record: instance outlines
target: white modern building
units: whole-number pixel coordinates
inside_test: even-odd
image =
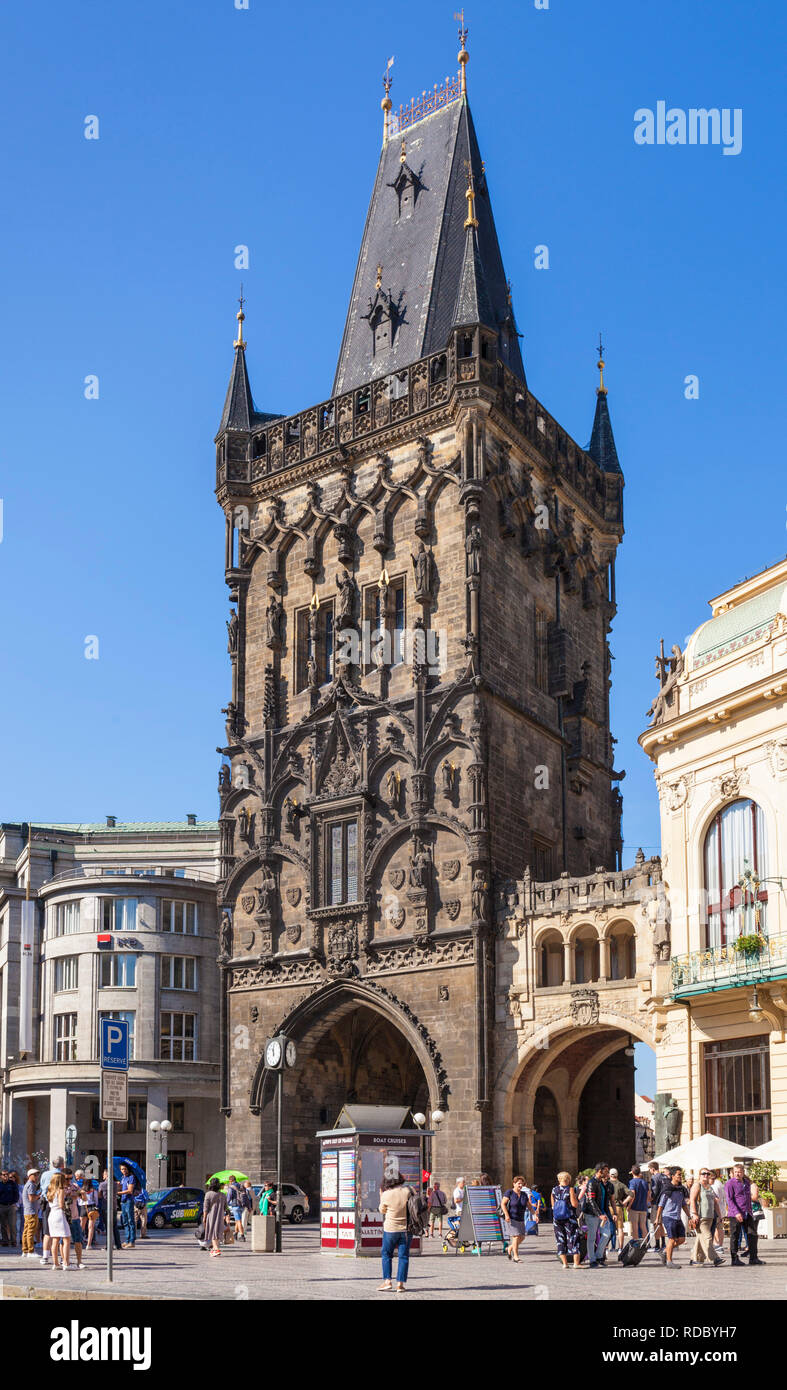
[[[149,1188],[172,1184],[203,1184],[206,1173],[224,1165],[224,1120],[218,1108],[219,1006],[216,889],[219,826],[190,816],[182,823],[123,824],[108,816],[105,825],[0,824],[0,1065],[3,1161],[21,1169],[29,1158],[67,1154],[76,1163],[92,1153],[102,1163],[107,1151],[106,1129],[99,1117],[99,1026],[102,1016],[127,1019],[130,1033],[129,1114],[126,1130],[116,1126],[116,1151],[137,1160],[146,1170]],[[164,1149],[150,1122],[170,1121],[166,1161],[155,1158]]]

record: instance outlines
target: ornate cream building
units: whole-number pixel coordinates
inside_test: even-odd
[[[787,1128],[787,906],[782,878],[787,872],[783,839],[787,822],[787,559],[711,600],[712,616],[695,631],[684,652],[659,661],[662,686],[653,708],[653,723],[639,741],[654,763],[660,801],[663,871],[671,909],[671,958],[663,985],[664,1028],[658,1053],[657,1128],[664,1095],[672,1094],[682,1113],[682,1141],[709,1130],[751,1148]],[[745,937],[750,950],[735,944]]]

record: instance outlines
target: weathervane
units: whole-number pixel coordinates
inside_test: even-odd
[[[384,144],[388,140],[389,129],[390,113],[392,105],[390,97],[390,91],[392,84],[392,79],[390,75],[390,70],[394,63],[393,55],[387,62],[385,72],[383,78],[383,83],[385,95],[381,103],[381,107],[384,121],[383,128],[383,132]]]
[[[245,301],[243,294],[243,286],[241,282],[239,298],[238,300],[239,306],[239,310],[236,316],[238,324],[238,336],[233,345],[236,348],[240,348],[245,349],[246,343],[243,339],[243,323],[245,319],[243,308]]]
[[[466,48],[466,43],[468,31],[464,21],[464,10],[458,13],[454,12],[454,18],[459,24],[459,39],[461,46],[458,56],[458,60],[461,66],[461,95],[466,96],[466,65],[469,60],[469,54]]]
[[[600,372],[600,384],[598,390],[598,394],[607,394],[603,378],[603,372],[605,364],[604,359],[604,352],[601,333],[599,335],[598,351],[599,359],[597,364]]]

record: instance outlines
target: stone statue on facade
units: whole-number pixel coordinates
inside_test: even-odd
[[[480,559],[481,533],[479,525],[473,524],[468,532],[465,545],[467,558],[467,575],[478,575],[480,571]]]
[[[222,914],[220,932],[220,955],[226,958],[230,958],[232,953],[232,923],[230,911],[225,910]]]
[[[352,575],[345,569],[341,574],[336,576],[336,586],[340,593],[339,606],[339,626],[353,624],[358,594],[358,586]]]
[[[667,1149],[672,1149],[678,1147],[682,1123],[682,1112],[673,1097],[664,1109],[663,1114],[666,1132]]]
[[[283,639],[284,607],[276,595],[272,594],[266,612],[266,636],[267,644],[270,648],[277,649],[281,647]]]
[[[228,636],[228,642],[227,651],[233,659],[237,654],[239,621],[236,610],[232,609],[230,618],[226,624]]]
[[[419,544],[417,555],[411,555],[415,578],[415,597],[418,602],[431,601],[433,597],[433,589],[436,576],[436,568],[433,554],[431,550],[427,550],[422,540]]]
[[[456,775],[457,769],[454,765],[447,757],[441,764],[440,770],[441,774],[443,795],[450,798],[453,794],[456,783]]]
[[[673,644],[671,657],[665,657],[663,649],[664,645],[662,639],[660,652],[656,659],[656,676],[660,683],[659,692],[647,712],[646,717],[651,718],[652,724],[658,724],[665,718],[667,706],[672,702],[676,685],[685,667],[685,656],[678,645]]]
[[[419,838],[415,837],[410,861],[409,882],[411,887],[428,892],[431,882],[432,861],[428,848]]]
[[[485,923],[489,920],[489,914],[490,900],[487,882],[483,870],[479,868],[474,873],[472,887],[472,915],[474,920]]]
[[[274,910],[276,887],[275,876],[269,864],[263,864],[261,868],[261,878],[258,890],[258,916],[270,916]]]

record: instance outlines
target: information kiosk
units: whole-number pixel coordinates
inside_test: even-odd
[[[423,1191],[423,1141],[435,1131],[403,1127],[411,1112],[405,1107],[350,1105],[344,1107],[333,1130],[317,1132],[320,1149],[320,1247],[322,1252],[350,1256],[381,1256],[383,1217],[379,1209],[380,1190],[384,1178],[400,1174],[417,1194]],[[411,1242],[411,1254],[420,1253],[421,1241],[417,1236]]]

